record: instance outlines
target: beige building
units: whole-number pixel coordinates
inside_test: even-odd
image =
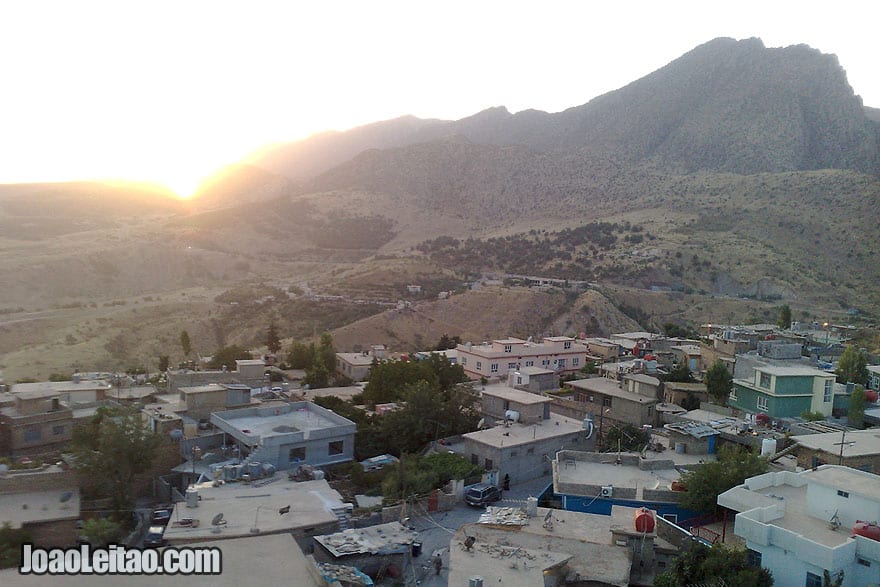
[[[574,390],[574,399],[583,410],[584,414],[592,413],[602,436],[610,426],[619,423],[637,426],[648,425],[656,426],[658,422],[656,406],[659,402],[655,395],[650,394],[651,386],[639,386],[634,388],[644,391],[646,394],[631,391],[625,387],[624,381],[616,381],[605,378],[592,378],[568,382],[564,385]]]
[[[552,398],[525,391],[520,390],[500,384],[486,386],[481,395],[482,414],[487,418],[495,420],[505,420],[508,414],[513,413],[516,421],[527,424],[541,421],[550,417],[550,406]]]
[[[53,392],[58,394],[59,400],[70,406],[77,404],[88,404],[102,401],[113,397],[113,388],[107,380],[99,379],[92,380],[76,377],[70,381],[48,381],[29,383],[17,383],[12,385],[10,391],[14,395],[21,393],[46,392]]]
[[[56,466],[50,466],[43,469],[10,471],[0,477],[0,526],[8,522],[13,529],[23,528],[28,531],[36,547],[71,547],[75,545],[77,536],[76,520],[80,518],[80,498],[77,480],[74,472],[70,470],[63,470]]]
[[[792,436],[790,440],[798,445],[793,451],[797,458],[798,466],[806,469],[826,464],[841,465],[872,473],[880,472],[880,440],[876,429],[867,429]]]
[[[50,452],[68,445],[72,439],[73,425],[73,411],[61,403],[61,395],[53,390],[21,391],[12,395],[13,405],[0,409],[0,452],[15,457],[26,455],[32,455]]]
[[[483,378],[502,378],[506,380],[509,372],[524,368],[535,367],[552,370],[560,374],[577,372],[584,366],[588,352],[587,345],[570,337],[545,337],[540,343],[514,338],[500,339],[478,345],[469,343],[457,345],[458,361],[469,377],[476,379]]]

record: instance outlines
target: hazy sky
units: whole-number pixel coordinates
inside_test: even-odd
[[[108,177],[155,181],[189,193],[203,176],[267,143],[292,140],[326,129],[342,129],[405,114],[450,119],[466,116],[491,106],[505,105],[513,112],[528,108],[555,111],[578,105],[650,73],[698,45],[719,36],[760,38],[770,47],[804,43],[838,56],[851,84],[867,105],[880,107],[878,6],[875,2],[745,1],[518,2],[514,1],[334,1],[240,2],[175,0],[28,1],[0,3],[0,182],[45,181]]]

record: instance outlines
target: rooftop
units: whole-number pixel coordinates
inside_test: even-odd
[[[209,393],[222,392],[226,391],[226,386],[215,383],[210,383],[210,384],[182,387],[179,388],[179,392],[185,395],[190,395],[204,393]]]
[[[479,442],[496,448],[516,446],[552,438],[574,434],[583,430],[583,423],[578,420],[555,414],[551,414],[551,418],[534,424],[523,424],[515,422],[507,426],[498,426],[462,435],[464,439]]]
[[[291,535],[277,534],[198,543],[199,547],[217,547],[222,555],[222,575],[189,575],[184,579],[188,587],[216,587],[220,585],[253,585],[256,571],[262,584],[271,585],[291,584],[291,578],[296,578],[296,585],[322,587],[327,584],[315,573],[313,562],[302,553]],[[0,570],[0,583],[7,587],[23,587],[40,586],[49,583],[63,587],[115,586],[123,582],[118,575],[56,575],[49,581],[43,576],[19,574],[16,568]],[[146,587],[180,585],[182,580],[178,575],[127,575],[124,580],[125,586]],[[271,561],[271,564],[262,564],[261,561]]]
[[[677,422],[675,423],[665,424],[664,428],[683,434],[689,435],[698,439],[716,435],[719,434],[719,430],[709,425],[695,422]]]
[[[350,364],[357,366],[370,366],[375,358],[371,353],[336,353],[337,357]]]
[[[31,389],[12,393],[14,396],[22,400],[29,400],[48,399],[61,396],[59,392],[51,389]]]
[[[771,375],[782,376],[814,376],[833,377],[834,373],[827,373],[815,368],[804,366],[786,366],[764,365],[754,367],[757,370]]]
[[[643,374],[626,374],[623,376],[625,380],[631,380],[646,384],[655,386],[659,386],[661,382],[658,378]]]
[[[165,538],[175,544],[181,544],[192,541],[213,540],[252,535],[251,529],[256,526],[261,534],[281,533],[337,522],[337,517],[330,509],[343,506],[342,497],[324,480],[292,482],[276,473],[277,481],[264,485],[259,484],[229,483],[214,488],[211,482],[196,485],[199,495],[198,508],[189,508],[184,501],[175,504],[170,523],[165,532]],[[227,523],[221,527],[220,533],[215,533],[211,523],[215,516],[222,513]],[[175,522],[184,518],[199,519],[198,527],[177,526]],[[289,513],[281,515],[278,511],[290,505]]]
[[[547,403],[553,402],[552,398],[510,387],[505,384],[495,384],[493,385],[488,385],[482,390],[482,394],[494,397],[498,397],[516,403],[525,405]]]
[[[530,375],[551,374],[555,373],[554,371],[546,368],[530,366],[531,367],[524,367],[518,370],[518,372]]]
[[[80,518],[80,498],[79,491],[75,489],[58,489],[57,490],[20,493],[10,493],[0,494],[0,525],[5,522],[10,522],[13,528],[20,528],[23,524]]]
[[[626,339],[634,342],[640,339],[655,340],[664,338],[663,335],[641,331],[642,332],[636,331],[635,332],[617,333],[612,333],[610,338]]]
[[[225,432],[235,436],[244,442],[253,443],[271,437],[302,433],[304,440],[308,440],[311,432],[345,426],[350,426],[354,432],[355,424],[343,417],[310,402],[302,401],[292,403],[278,402],[265,404],[261,407],[252,407],[215,413],[211,415],[212,423]]]
[[[610,528],[611,517],[553,509],[537,508],[537,516],[528,519],[526,525],[504,526],[481,524],[466,524],[454,535],[450,549],[449,585],[466,585],[470,576],[481,575],[486,585],[545,585],[545,570],[552,574],[555,569],[564,574],[577,573],[581,581],[623,586],[630,584],[631,556],[628,549],[613,545]],[[470,550],[463,548],[465,537],[474,537],[476,541]],[[544,527],[544,521],[549,513],[552,526]]]
[[[861,430],[847,431],[844,439],[841,432],[834,432],[793,436],[792,440],[804,447],[837,455],[843,447],[843,457],[852,457],[874,455],[880,454],[880,432],[876,429]],[[843,439],[846,443],[841,446]]]
[[[10,391],[14,394],[20,394],[25,392],[42,391],[51,391],[59,393],[67,393],[77,391],[83,391],[101,389],[110,389],[111,385],[105,380],[82,380],[78,382],[70,381],[49,381],[26,383],[17,383],[12,385]]]
[[[323,546],[334,556],[339,557],[357,554],[374,554],[379,555],[402,552],[406,552],[410,547],[411,543],[417,539],[418,535],[397,522],[392,522],[356,529],[348,529],[332,534],[314,537],[314,540]]]
[[[592,378],[566,382],[567,385],[577,389],[611,396],[634,402],[647,403],[655,403],[660,401],[637,393],[629,391],[620,387],[619,382],[602,377]]]

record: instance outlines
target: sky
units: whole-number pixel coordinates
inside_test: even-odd
[[[109,179],[156,182],[186,197],[210,174],[267,144],[296,140],[324,130],[339,130],[407,114],[428,118],[457,119],[493,106],[505,105],[511,112],[532,108],[553,112],[581,104],[654,71],[702,43],[720,36],[737,38],[760,37],[769,48],[803,43],[838,57],[853,88],[867,106],[880,107],[878,5],[872,2],[760,1],[552,1],[344,1],[104,0],[50,1],[0,2],[0,183]]]

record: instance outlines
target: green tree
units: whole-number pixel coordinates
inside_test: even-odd
[[[786,304],[781,307],[778,315],[777,324],[780,329],[790,329],[792,320],[792,315],[790,307]]]
[[[276,324],[273,320],[269,325],[266,338],[266,345],[270,353],[277,354],[281,348],[281,344]]]
[[[180,334],[180,344],[185,357],[188,359],[192,351],[191,340],[189,334],[186,330],[182,330]]]
[[[689,585],[722,585],[726,587],[772,587],[774,580],[769,570],[749,566],[746,551],[742,549],[735,549],[722,545],[710,547],[698,542],[693,542],[674,559],[668,570],[655,576],[654,587],[679,587]]]
[[[853,383],[866,385],[868,380],[867,360],[864,354],[853,345],[848,345],[839,359],[838,366],[836,372],[838,383]]]
[[[456,348],[457,345],[462,343],[461,337],[457,335],[450,337],[445,332],[441,337],[434,349],[435,350],[439,351]]]
[[[312,359],[312,353],[311,353],[308,345],[300,342],[294,341],[289,348],[287,358],[288,365],[293,369],[304,369],[310,366]]]
[[[621,451],[640,451],[647,445],[650,440],[650,433],[631,424],[625,424],[623,425],[614,425],[608,430],[605,436],[605,440],[608,447],[612,449],[617,449],[619,445]]]
[[[718,495],[733,487],[743,483],[746,479],[766,472],[768,465],[766,460],[742,447],[736,446],[722,446],[718,452],[716,461],[702,464],[684,473],[681,478],[687,490],[679,502],[684,508],[706,513],[716,511]]]
[[[213,355],[207,366],[211,369],[221,369],[224,365],[230,370],[234,369],[236,364],[236,360],[248,360],[253,358],[250,352],[246,349],[237,345],[230,345],[216,350]]]
[[[686,396],[681,402],[681,407],[689,411],[699,409],[701,404],[700,399],[694,393],[689,391]]]
[[[675,382],[683,382],[681,383],[693,382],[693,378],[691,372],[686,363],[682,363],[674,366],[664,378],[664,381]]]
[[[718,358],[706,371],[703,379],[710,397],[717,403],[721,405],[725,404],[731,391],[733,378],[726,365]]]
[[[336,369],[336,351],[333,344],[332,335],[328,332],[326,332],[321,335],[320,342],[317,353],[314,358],[315,362],[320,361],[323,365],[328,374],[333,374]]]
[[[74,458],[74,466],[79,474],[83,488],[90,494],[101,497],[109,497],[119,520],[119,513],[131,507],[131,486],[136,476],[149,470],[162,440],[160,435],[151,431],[145,426],[138,411],[128,408],[100,408],[88,424],[75,429],[71,448]]]
[[[590,375],[595,374],[599,371],[595,362],[590,360],[586,360],[584,365],[579,372],[585,375]]]
[[[303,385],[308,385],[310,389],[325,388],[329,386],[330,380],[330,374],[322,361],[314,361],[310,366],[306,368],[304,376],[302,380]]]
[[[815,412],[807,410],[801,414],[801,418],[809,422],[818,421],[822,421],[826,419],[826,416],[821,412],[817,411]]]
[[[33,540],[29,532],[25,528],[13,529],[10,522],[4,522],[0,528],[0,569],[7,568],[17,567],[21,565],[22,545],[25,543],[32,543]]]
[[[121,535],[121,525],[108,518],[93,518],[84,522],[81,533],[88,541],[92,547],[104,547],[109,544],[117,542]]]
[[[864,416],[866,404],[866,394],[864,386],[856,384],[850,397],[850,402],[848,412],[848,422],[850,426],[860,429],[864,427]]]
[[[167,371],[170,365],[170,359],[169,355],[160,355],[158,358],[158,369],[161,374]]]

